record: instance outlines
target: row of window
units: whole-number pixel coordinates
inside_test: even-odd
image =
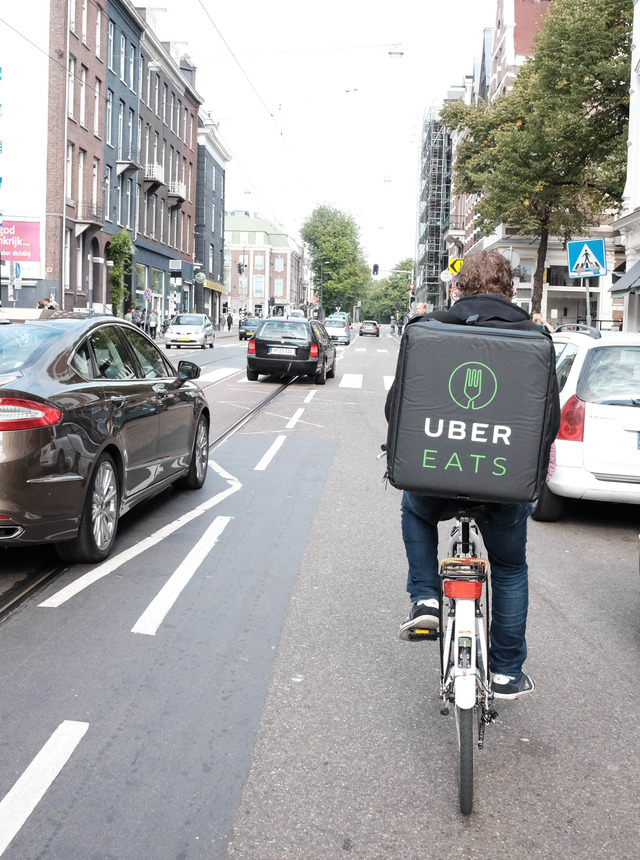
[[[265,275],[254,275],[251,282],[252,286],[252,297],[257,298],[265,296]],[[273,279],[273,295],[276,297],[284,297],[284,279],[280,277]],[[247,297],[249,290],[249,280],[246,275],[241,275],[239,279],[238,290],[239,295],[243,297]],[[227,272],[225,279],[226,292],[230,293],[232,288],[230,274]]]

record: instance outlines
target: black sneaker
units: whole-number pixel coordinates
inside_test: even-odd
[[[439,606],[438,601],[434,599],[424,600],[413,603],[409,614],[407,618],[400,627],[399,634],[399,638],[405,641],[414,641],[416,637],[410,635],[416,630],[426,630],[436,632],[439,628]]]
[[[492,678],[492,688],[495,698],[504,699],[516,699],[523,695],[534,691],[535,685],[532,679],[522,671],[518,677],[513,677],[500,674],[494,674]]]

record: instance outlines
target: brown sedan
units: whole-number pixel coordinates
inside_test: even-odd
[[[197,490],[205,481],[208,464],[209,411],[204,394],[194,382],[201,370],[192,362],[180,361],[177,371],[151,340],[135,326],[118,318],[57,312],[46,319],[0,323],[0,546],[53,543],[64,560],[95,562],[106,558],[114,544],[119,516],[171,484]]]

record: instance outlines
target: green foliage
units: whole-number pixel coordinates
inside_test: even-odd
[[[412,272],[415,272],[415,261],[411,258],[405,258],[396,264],[393,271],[386,277],[378,280],[363,302],[361,313],[361,319],[375,319],[381,322],[388,322],[392,314],[395,316],[409,310],[410,304],[410,285],[412,281]]]
[[[511,92],[490,103],[472,107],[459,102],[445,105],[440,116],[450,129],[466,134],[458,147],[454,181],[456,192],[482,195],[476,205],[477,221],[484,235],[490,234],[501,221],[517,226],[520,234],[540,238],[532,304],[533,311],[539,311],[548,235],[558,235],[566,240],[599,223],[603,212],[612,213],[620,208],[625,179],[633,0],[553,0],[535,41],[535,54],[522,66]]]
[[[323,284],[323,304],[328,313],[332,312],[338,304],[347,312],[351,312],[353,306],[364,297],[371,282],[371,274],[360,246],[359,229],[353,217],[327,205],[319,205],[312,213],[302,226],[301,237],[308,247],[311,255],[311,266],[318,296],[321,279]]]
[[[134,249],[128,232],[123,229],[114,236],[110,243],[107,254],[108,259],[112,260],[114,264],[111,270],[112,298],[112,310],[115,315],[122,315],[125,302],[129,295],[125,282],[125,278],[131,271],[132,254]]]

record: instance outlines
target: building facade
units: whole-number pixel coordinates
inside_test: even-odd
[[[307,299],[303,273],[303,253],[301,247],[283,231],[270,222],[257,216],[250,216],[249,212],[233,211],[225,216],[225,293],[223,297],[223,313],[232,313],[233,317],[255,315],[265,317],[269,315],[286,315],[290,310],[303,307]]]

